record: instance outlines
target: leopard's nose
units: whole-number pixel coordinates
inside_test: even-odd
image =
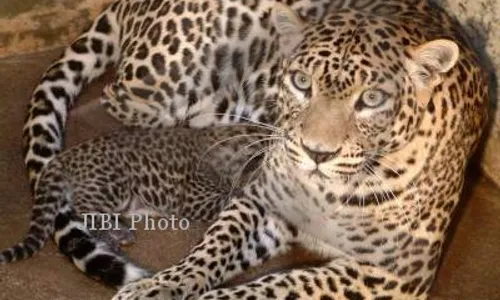
[[[301,145],[304,151],[312,160],[318,164],[323,163],[330,160],[334,158],[340,153],[341,149],[342,148],[339,148],[333,152],[323,151],[314,150],[310,148],[302,142]]]

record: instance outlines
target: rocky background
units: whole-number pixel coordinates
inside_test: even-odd
[[[68,44],[85,28],[89,25],[96,16],[111,0],[24,0],[20,1],[6,0],[0,0],[0,57],[50,49]],[[500,82],[500,77],[495,76],[495,70],[500,70],[500,0],[431,0],[444,8],[458,19],[463,26],[481,55],[485,65],[491,72],[491,93],[492,97],[491,106],[491,115],[487,138],[478,156],[482,167],[487,175],[500,185],[500,112],[497,108],[500,98],[500,94],[497,90]]]
[[[500,186],[500,111],[498,108],[500,100],[500,0],[432,0],[443,7],[460,21],[482,58],[484,64],[491,74],[490,92],[491,96],[491,115],[487,133],[483,147],[480,151],[479,156],[482,168],[489,177],[494,180],[496,184]]]
[[[46,50],[68,44],[86,28],[90,25],[92,21],[112,0],[0,0],[0,56],[16,55],[30,52]]]

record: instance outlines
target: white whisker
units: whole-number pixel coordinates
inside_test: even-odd
[[[258,137],[277,137],[279,136],[264,134],[257,133],[254,133],[250,134],[241,134],[232,136],[221,140],[216,142],[207,148],[202,154],[200,158],[201,159],[206,156],[208,152],[212,151],[213,149],[226,142],[239,138]]]
[[[389,157],[380,155],[380,157],[388,161],[389,162],[385,163],[379,160],[376,161],[384,167],[385,167],[389,169],[393,172],[399,176],[401,176],[400,172],[397,171],[389,165],[387,164],[390,162],[394,163],[398,163]],[[417,213],[417,217],[419,217],[421,213],[420,199],[417,197],[416,196]],[[410,183],[409,181],[409,185],[417,190],[419,190],[418,189],[414,182],[412,180]]]
[[[262,171],[263,167],[267,167],[270,160],[270,157],[266,155],[266,156],[261,163],[250,175],[247,180],[247,184],[253,181],[254,179],[255,174]],[[278,145],[273,145],[275,146],[269,147],[268,152],[270,152],[274,150],[277,146]]]
[[[274,126],[271,124],[266,123],[254,120],[250,118],[235,114],[217,113],[205,113],[197,115],[197,117],[202,116],[206,116],[210,115],[215,116],[228,116],[238,118],[244,121],[246,121],[253,125],[258,125],[263,126],[260,128],[265,128],[276,132],[280,132],[284,131],[281,128]],[[235,122],[227,125],[232,125],[243,124],[247,125],[247,123]]]
[[[405,204],[402,200],[393,193],[392,189],[390,189],[376,172],[374,172],[374,175],[381,180],[381,183],[385,185],[387,187],[393,198],[395,198],[401,210],[401,214],[405,214],[404,210]],[[401,221],[400,225],[404,225],[405,222],[409,223],[408,224],[408,228],[405,229],[410,232],[410,227],[413,220],[413,216],[409,213],[408,216],[404,215]],[[394,174],[400,175],[397,171],[378,160],[371,159],[372,161],[381,165],[389,169],[394,172],[396,173]],[[420,214],[420,210],[421,209],[417,208],[417,218]],[[417,206],[419,201],[417,197]]]
[[[235,156],[229,161],[228,165],[230,165],[230,163],[238,159],[238,155],[239,155],[245,151],[245,150],[250,148],[256,144],[270,141],[277,140],[281,140],[281,138],[280,137],[272,136],[268,136],[270,137],[263,138],[256,141],[250,143],[245,146],[237,151],[235,154]],[[260,150],[261,149],[257,150],[260,151]],[[266,148],[265,146],[264,149]]]
[[[380,206],[380,202],[373,186],[370,186],[370,190],[371,189],[377,203],[377,206]],[[368,164],[364,166],[369,173],[369,174],[374,176],[378,178],[372,169],[370,165],[368,165]],[[384,193],[383,192],[382,197],[384,197]],[[384,200],[383,198],[382,200]]]
[[[266,147],[257,151],[241,166],[236,174],[238,174],[236,178],[234,179],[233,180],[231,186],[231,192],[233,192],[237,185],[237,184],[241,178],[241,177],[244,172],[244,170],[251,161],[260,155],[267,152],[271,150],[273,146],[269,146],[267,147]]]

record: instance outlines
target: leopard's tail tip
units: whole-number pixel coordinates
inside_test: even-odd
[[[29,236],[23,241],[11,247],[0,252],[0,264],[5,264],[23,260],[32,256],[42,248],[44,244],[44,241],[38,240],[33,238]]]

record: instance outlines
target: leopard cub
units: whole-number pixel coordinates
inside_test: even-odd
[[[120,221],[118,230],[89,230],[84,217],[87,213],[98,217],[106,214],[117,213],[121,216],[180,216],[189,220],[210,221],[221,211],[238,182],[243,182],[244,175],[250,175],[251,165],[262,150],[258,151],[269,136],[267,128],[248,125],[235,125],[196,129],[183,128],[151,129],[127,128],[83,143],[64,152],[49,163],[43,170],[39,181],[34,190],[34,203],[29,231],[23,241],[0,253],[0,263],[8,263],[29,257],[41,249],[51,235],[54,239],[61,252],[68,256],[80,270],[113,286],[119,286],[149,275],[148,271],[130,261],[120,250],[120,244],[131,242],[134,237],[128,226]]]

